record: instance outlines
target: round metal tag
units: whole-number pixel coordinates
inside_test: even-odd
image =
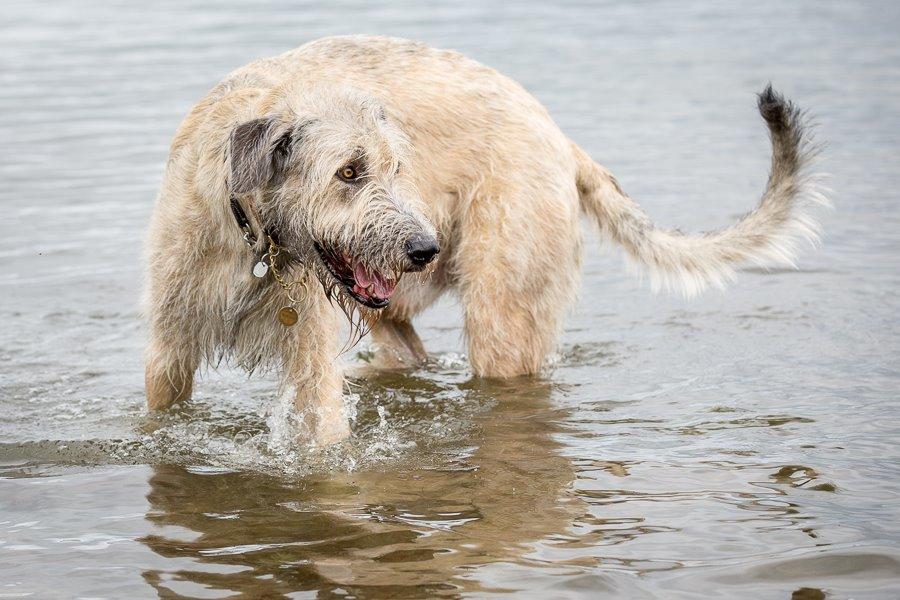
[[[281,324],[287,327],[294,326],[297,322],[299,317],[297,312],[292,306],[285,306],[278,311],[277,316]]]
[[[253,266],[252,273],[256,278],[261,278],[265,277],[269,269],[268,265],[263,261],[259,261]]]

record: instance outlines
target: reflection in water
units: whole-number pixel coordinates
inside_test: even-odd
[[[277,596],[298,590],[342,590],[353,595],[376,591],[401,597],[424,597],[482,590],[480,584],[466,575],[469,567],[496,562],[520,562],[529,552],[531,543],[566,532],[579,510],[569,488],[574,476],[572,464],[558,453],[559,445],[554,439],[561,413],[549,407],[550,384],[530,380],[500,387],[477,384],[469,391],[476,395],[489,393],[497,399],[493,409],[479,417],[477,439],[455,448],[454,459],[437,466],[312,476],[290,482],[255,473],[207,471],[175,466],[157,466],[151,478],[147,519],[162,529],[141,541],[160,555],[241,568],[219,573],[185,570],[168,575],[156,570],[145,571],[144,578],[162,595],[176,592],[181,581],[243,594]]]

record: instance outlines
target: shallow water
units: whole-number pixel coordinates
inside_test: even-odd
[[[521,4],[454,3],[343,4],[183,2],[4,2],[0,8],[0,257],[0,598],[289,597],[585,597],[897,598],[900,594],[900,504],[898,283],[900,279],[900,10],[893,2],[761,2],[739,9],[702,2]],[[143,332],[136,310],[140,281],[140,244],[173,130],[192,103],[231,68],[329,33],[396,34],[456,48],[518,79],[547,105],[563,129],[615,172],[622,184],[661,224],[699,230],[724,224],[750,207],[764,183],[769,148],[752,96],[769,80],[817,116],[837,211],[825,216],[823,248],[803,252],[800,271],[747,269],[728,291],[689,301],[653,296],[623,269],[620,255],[589,238],[582,295],[566,328],[560,353],[546,377],[490,384],[471,379],[460,339],[459,310],[449,298],[417,323],[434,360],[418,373],[354,380],[348,400],[355,406],[354,439],[324,456],[311,456],[284,443],[286,424],[271,379],[222,370],[205,374],[189,408],[153,417],[143,411],[141,351]]]

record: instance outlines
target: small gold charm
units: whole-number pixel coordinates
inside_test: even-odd
[[[277,314],[279,322],[286,327],[294,326],[297,322],[299,317],[297,312],[292,306],[285,306],[280,309]]]

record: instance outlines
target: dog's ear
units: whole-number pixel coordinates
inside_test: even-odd
[[[281,177],[291,142],[291,128],[274,117],[266,117],[251,120],[236,127],[230,137],[230,190],[235,193],[246,193],[274,183]]]

